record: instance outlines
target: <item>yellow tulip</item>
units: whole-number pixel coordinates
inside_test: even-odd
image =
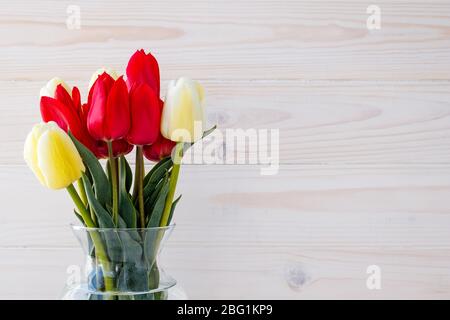
[[[35,125],[27,137],[24,148],[24,159],[43,186],[53,189],[59,189],[67,187],[80,178],[85,169],[81,158],[74,144],[70,138],[56,123],[51,121],[47,123],[42,123]]]
[[[176,81],[171,81],[168,86],[168,89],[163,109],[161,123],[161,133],[166,138],[176,142],[194,142],[200,139],[203,133],[203,124],[205,123],[204,106],[203,108],[204,92],[202,86],[196,81],[186,78],[180,78]]]
[[[88,90],[92,89],[91,88],[94,84],[98,77],[99,76],[104,73],[106,72],[109,75],[115,80],[117,80],[119,76],[118,75],[116,71],[110,68],[104,68],[104,67],[97,70],[92,74],[89,84]]]
[[[49,97],[54,98],[57,86],[61,84],[66,90],[70,95],[72,91],[72,90],[70,86],[63,80],[57,77],[54,77],[40,90],[40,97],[45,96]]]

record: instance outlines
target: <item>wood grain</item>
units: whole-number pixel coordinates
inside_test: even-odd
[[[357,1],[276,1],[272,0],[222,1],[133,1],[132,5],[115,1],[76,1],[81,10],[81,30],[68,30],[66,24],[68,3],[59,1],[33,1],[21,0],[3,4],[0,14],[1,25],[0,62],[2,66],[1,80],[40,80],[50,78],[57,72],[67,78],[86,79],[101,65],[108,65],[122,70],[129,56],[136,48],[145,47],[153,50],[161,63],[163,78],[168,79],[186,75],[201,79],[337,79],[387,80],[448,79],[450,62],[450,3],[446,1],[376,1],[382,11],[381,30],[368,30],[366,26],[368,3]]]
[[[415,82],[398,83],[394,82],[352,82],[256,81],[203,81],[207,94],[207,104],[209,123],[218,125],[225,135],[227,128],[256,129],[279,129],[279,162],[283,164],[415,164],[450,164],[450,82],[429,83]],[[2,146],[1,164],[23,164],[22,147],[26,135],[34,123],[40,121],[38,90],[46,83],[38,81],[26,82],[22,81],[16,82],[0,82],[0,93],[3,97],[2,106],[3,115],[0,119],[0,142]],[[258,146],[253,143],[244,148],[228,151],[238,156],[247,157],[258,150]],[[86,82],[68,81],[83,88],[87,86]]]
[[[277,176],[261,176],[259,166],[184,166],[178,190],[184,197],[177,210],[176,222],[180,225],[172,240],[177,246],[226,247],[252,246],[271,248],[324,247],[379,247],[448,249],[450,245],[450,204],[447,200],[450,195],[450,166],[387,166],[335,167],[284,165]],[[77,246],[68,226],[70,221],[75,221],[71,203],[65,191],[56,192],[42,188],[32,173],[22,167],[2,166],[0,170],[0,179],[17,183],[1,185],[0,193],[4,196],[4,207],[0,226],[0,247],[70,247]]]
[[[206,89],[209,122],[218,124],[221,129],[280,129],[280,172],[273,176],[261,176],[261,165],[184,165],[178,191],[184,195],[175,215],[177,227],[164,253],[165,265],[192,298],[257,299],[367,298],[372,299],[448,299],[450,295],[450,121],[450,1],[378,0],[381,11],[381,30],[366,29],[367,3],[356,0],[336,1],[252,0],[132,1],[82,0],[72,3],[53,0],[33,1],[21,0],[2,3],[0,7],[0,193],[3,206],[0,215],[0,299],[58,299],[61,295],[68,265],[82,263],[82,255],[68,225],[74,220],[71,202],[64,191],[55,192],[42,188],[22,161],[23,140],[33,124],[40,120],[38,91],[48,79],[57,75],[80,87],[84,96],[91,73],[101,66],[110,66],[123,73],[128,57],[138,48],[150,49],[160,61],[163,95],[168,80],[184,75],[200,80]],[[382,290],[367,290],[368,265],[379,265],[382,273]],[[80,5],[81,30],[69,30],[66,25],[68,4]],[[252,154],[251,146],[234,151],[238,156]]]
[[[448,251],[425,249],[397,249],[388,248],[378,249],[364,248],[356,249],[299,247],[295,248],[273,248],[240,246],[236,247],[184,247],[169,245],[163,254],[165,270],[174,275],[190,299],[262,299],[310,299],[445,299],[450,289],[450,277],[448,271],[450,264]],[[67,268],[74,265],[82,268],[84,264],[80,248],[48,249],[41,248],[35,249],[0,249],[1,258],[0,263],[0,282],[5,290],[0,290],[0,299],[60,299],[68,276]],[[381,268],[381,290],[370,290],[366,288],[367,267],[375,264]]]

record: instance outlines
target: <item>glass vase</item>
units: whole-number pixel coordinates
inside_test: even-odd
[[[176,280],[164,272],[158,262],[159,255],[166,241],[172,232],[174,224],[166,227],[146,228],[137,229],[127,228],[88,228],[81,226],[72,226],[73,232],[81,245],[86,256],[86,267],[81,273],[79,282],[67,285],[63,299],[90,300],[164,300],[170,298],[169,290],[176,285]]]

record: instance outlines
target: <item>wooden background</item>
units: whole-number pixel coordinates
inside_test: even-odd
[[[65,192],[55,192],[42,188],[25,165],[22,156],[23,142],[32,125],[39,120],[38,91],[52,76],[58,75],[85,92],[91,73],[101,66],[109,66],[123,72],[129,56],[138,48],[150,50],[159,58],[163,82],[183,75],[200,80],[206,88],[209,120],[223,128],[274,128],[280,130],[280,170],[278,175],[261,177],[258,165],[187,166],[183,168],[179,190],[185,195],[176,213],[177,227],[165,253],[166,266],[192,298],[283,298],[292,299],[327,298],[450,298],[450,0],[318,1],[282,0],[48,1],[2,1],[0,5],[0,191],[2,207],[0,211],[0,298],[59,298],[64,285],[68,265],[82,263],[82,254],[68,226],[73,220],[70,201]],[[81,30],[70,30],[66,27],[67,5],[79,5],[81,9]],[[381,8],[381,30],[368,30],[366,8],[374,3]],[[381,270],[381,290],[369,290],[366,285],[368,265],[378,265]]]

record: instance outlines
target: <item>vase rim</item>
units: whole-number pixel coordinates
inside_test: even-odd
[[[136,231],[155,230],[155,231],[162,230],[169,230],[173,229],[176,225],[177,224],[173,223],[167,226],[158,227],[138,228],[107,228],[91,227],[87,227],[73,223],[70,223],[70,227],[74,230],[77,231],[81,230],[88,231],[115,231],[113,230],[120,231]]]

